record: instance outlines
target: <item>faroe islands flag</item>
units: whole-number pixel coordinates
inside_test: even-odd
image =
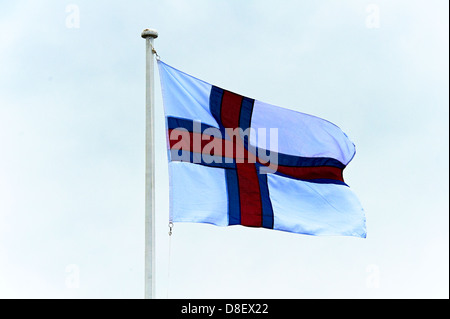
[[[252,227],[260,227],[310,235],[333,235],[366,237],[365,217],[363,209],[358,199],[343,179],[343,171],[355,154],[355,146],[340,128],[325,120],[310,115],[271,105],[214,86],[180,71],[158,60],[166,120],[170,184],[170,221],[175,222],[209,223],[219,226],[240,225]]]

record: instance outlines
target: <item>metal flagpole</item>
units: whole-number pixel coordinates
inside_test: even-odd
[[[152,299],[155,295],[155,196],[154,187],[155,183],[154,170],[154,136],[153,132],[154,122],[154,55],[156,52],[153,47],[153,40],[158,37],[157,31],[149,29],[144,29],[141,35],[146,41],[146,157],[145,186],[145,299]]]

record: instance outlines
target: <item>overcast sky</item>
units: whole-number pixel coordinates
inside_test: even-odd
[[[259,100],[325,118],[342,128],[356,145],[357,154],[345,171],[345,179],[362,202],[367,216],[367,238],[310,236],[237,226],[223,228],[204,224],[176,224],[171,241],[169,266],[168,209],[168,177],[164,123],[159,77],[156,71],[156,249],[156,298],[449,298],[449,182],[448,1],[356,1],[176,0],[160,1],[2,1],[0,5],[0,298],[143,298],[144,286],[145,41],[139,36],[144,27],[156,28],[160,35],[154,44],[163,61],[207,82]]]

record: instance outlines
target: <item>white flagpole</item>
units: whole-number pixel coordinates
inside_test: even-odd
[[[146,29],[141,34],[142,38],[146,39],[146,154],[145,193],[145,299],[151,299],[155,297],[155,193],[154,188],[155,182],[154,171],[154,135],[153,133],[154,121],[154,56],[155,52],[153,48],[153,40],[158,37],[158,33],[154,30]]]

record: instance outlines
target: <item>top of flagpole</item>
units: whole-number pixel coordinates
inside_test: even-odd
[[[157,38],[158,36],[158,32],[156,30],[150,29],[144,29],[141,34],[142,38],[149,38],[147,37]]]

